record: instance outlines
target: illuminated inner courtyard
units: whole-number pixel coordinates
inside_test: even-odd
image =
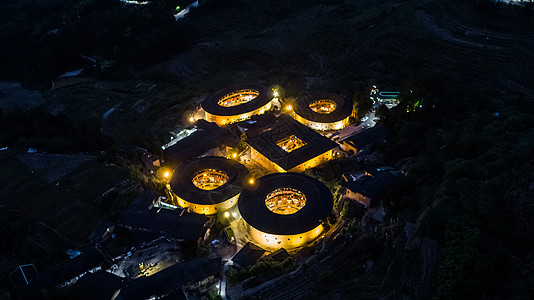
[[[243,222],[241,228],[240,237],[252,242],[260,247],[269,251],[274,251],[281,248],[288,250],[302,247],[315,241],[324,231],[324,222],[333,209],[333,198],[331,192],[326,186],[316,179],[300,173],[287,172],[269,174],[258,178],[254,185],[242,190],[237,204],[237,208]]]
[[[313,102],[309,104],[309,108],[313,111],[317,113],[324,114],[329,114],[336,110],[336,104],[334,101],[326,99],[321,99],[319,100],[313,101]]]
[[[198,188],[204,190],[213,190],[225,184],[228,180],[228,175],[224,172],[220,170],[212,169],[203,169],[195,174],[192,180],[193,184]]]
[[[286,215],[293,214],[303,208],[306,204],[306,199],[305,195],[301,192],[295,189],[291,188],[278,188],[267,195],[265,200],[265,204],[269,210],[277,214]]]
[[[283,149],[285,151],[289,153],[293,151],[306,145],[306,142],[303,141],[294,135],[290,135],[290,136],[276,142],[276,145]]]
[[[219,99],[218,104],[219,106],[226,107],[231,107],[240,105],[251,101],[256,98],[259,94],[259,92],[255,90],[249,89],[245,89],[243,90],[239,90],[225,95]]]

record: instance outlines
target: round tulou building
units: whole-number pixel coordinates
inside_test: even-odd
[[[249,176],[249,172],[244,166],[237,162],[223,157],[203,157],[191,161],[184,164],[174,175],[170,182],[170,186],[175,198],[173,202],[196,213],[208,215],[227,210],[236,204],[239,196]]]
[[[353,106],[352,102],[345,99],[339,95],[326,93],[319,93],[317,94],[305,94],[298,97],[293,105],[291,115],[297,121],[315,130],[320,131],[340,130],[349,125],[349,118],[353,112]]]
[[[323,223],[331,212],[333,207],[333,198],[328,188],[316,179],[302,174],[289,172],[269,174],[258,179],[255,184],[243,190],[239,198],[238,209],[244,221],[247,232],[250,236],[260,247],[271,250],[282,248],[289,249],[304,246],[314,240],[324,232]]]
[[[260,85],[244,84],[225,88],[206,98],[201,104],[201,110],[205,121],[214,122],[219,126],[223,126],[248,119],[254,115],[262,114],[271,109],[273,97],[273,92]]]

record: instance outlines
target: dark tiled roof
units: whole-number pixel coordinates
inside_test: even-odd
[[[81,286],[84,292],[85,296],[95,300],[106,299],[111,299],[114,294],[123,286],[123,278],[102,270],[98,272],[92,273],[88,273],[82,277],[78,280],[77,284]]]
[[[306,232],[320,225],[321,221],[325,220],[332,210],[333,204],[333,198],[331,192],[325,185],[314,178],[298,173],[277,173],[264,176],[259,178],[253,187],[244,189],[239,198],[238,204],[239,210],[244,220],[253,227],[265,233],[287,235],[297,234]],[[293,188],[303,193],[306,198],[306,204],[300,210],[293,214],[284,215],[275,213],[268,209],[265,203],[266,195],[278,188]]]
[[[259,128],[267,128],[271,123],[275,121],[276,117],[273,113],[269,111],[263,114],[253,116],[248,120],[243,121],[234,123],[231,125],[237,126],[243,129],[250,130],[255,130]]]
[[[117,221],[117,225],[127,228],[133,231],[146,232],[152,233],[174,239],[179,240],[196,240],[204,235],[204,224],[210,219],[202,215],[186,213],[185,212],[181,215],[174,211],[161,210],[160,214],[153,211],[140,212],[124,211],[121,213]]]
[[[38,273],[33,264],[26,264],[28,265],[23,265],[19,266],[16,270],[11,273],[10,276],[12,282],[15,287],[21,287],[25,286],[32,280],[37,277]]]
[[[184,290],[177,290],[179,291],[174,291],[167,295],[159,299],[162,300],[189,300],[186,295],[185,296]]]
[[[233,261],[243,267],[247,267],[255,263],[265,252],[263,249],[249,242],[247,244],[236,253],[232,259],[232,261]]]
[[[384,171],[382,172],[377,172],[370,176],[365,176],[355,181],[348,181],[345,185],[348,189],[355,193],[358,193],[373,200],[378,200],[384,195],[388,188],[398,180],[398,177],[389,171]]]
[[[375,142],[383,141],[387,136],[389,132],[388,129],[383,126],[374,126],[374,127],[366,129],[344,140],[345,141],[349,141],[359,150]]]
[[[253,148],[270,160],[287,171],[307,161],[336,147],[337,144],[306,126],[283,114],[271,123],[262,128],[247,132],[247,143]],[[306,145],[288,153],[276,144],[279,141],[292,135],[294,135],[306,143]]]
[[[104,255],[94,248],[90,248],[90,249],[72,259],[66,261],[52,267],[38,274],[38,275],[34,280],[30,281],[30,284],[21,290],[22,294],[30,295],[48,287],[53,287],[63,283],[79,275],[104,263],[105,259]]]
[[[144,192],[134,199],[128,208],[128,210],[133,211],[146,211],[152,208],[157,199],[160,195],[157,192],[150,190]]]
[[[284,261],[288,256],[289,258],[289,254],[286,249],[282,248],[280,248],[271,254],[266,257],[269,258],[275,261]]]
[[[233,116],[238,115],[258,109],[268,103],[272,98],[272,92],[269,91],[262,86],[253,84],[243,84],[241,85],[237,85],[225,88],[206,98],[201,105],[205,111],[211,114],[219,116]],[[219,105],[218,103],[221,98],[227,94],[240,90],[244,90],[249,89],[258,91],[259,95],[251,101],[238,105],[230,107],[224,107]]]
[[[117,299],[129,300],[146,299],[152,296],[164,296],[175,292],[179,290],[185,285],[198,282],[210,276],[216,275],[220,272],[221,264],[221,258],[210,259],[200,258],[195,260],[184,263],[178,263],[159,272],[149,277],[142,277],[134,280],[127,284],[121,291]]]
[[[89,236],[89,240],[95,243],[99,242],[107,231],[108,229],[111,231],[114,229],[115,223],[109,220],[102,220],[95,226]]]
[[[350,116],[353,109],[353,105],[352,101],[347,100],[340,96],[335,94],[323,93],[316,94],[305,94],[298,97],[294,105],[294,110],[296,114],[310,121],[325,123],[331,123],[342,120]],[[336,105],[335,110],[328,114],[318,113],[310,109],[310,104],[317,100],[321,100],[324,99],[334,101]]]
[[[140,158],[144,165],[148,170],[153,170],[154,168],[154,162],[158,160],[160,158],[153,154],[148,152],[144,152],[141,156],[141,158]]]
[[[188,202],[199,204],[216,204],[227,200],[241,193],[243,186],[248,178],[249,172],[243,165],[233,160],[222,157],[205,157],[196,159],[187,163],[175,173],[170,183],[172,191],[178,196]],[[204,169],[216,169],[222,171],[228,175],[228,181],[223,185],[213,190],[204,190],[200,189],[193,184],[192,180],[196,173]]]
[[[167,160],[177,163],[183,162],[199,156],[211,149],[218,147],[222,138],[222,131],[216,124],[200,119],[195,124],[198,130],[189,136],[177,142],[177,143],[163,151],[163,157]]]

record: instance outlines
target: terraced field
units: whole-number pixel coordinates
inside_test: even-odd
[[[0,187],[0,195],[2,195],[2,208],[24,216],[25,221],[40,221],[57,232],[60,236],[77,243],[83,243],[94,226],[100,221],[106,218],[105,212],[98,208],[94,200],[126,177],[125,172],[116,167],[107,167],[95,161],[93,157],[85,155],[74,156],[76,155],[65,156],[50,154],[25,154],[16,156],[8,150],[0,153],[0,175],[5,179]]]

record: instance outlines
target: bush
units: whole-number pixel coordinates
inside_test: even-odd
[[[357,92],[353,98],[354,102],[354,108],[356,112],[356,117],[358,120],[364,117],[371,110],[373,106],[373,102],[370,98],[368,94],[363,92]]]
[[[248,278],[261,275],[272,272],[286,273],[291,271],[295,268],[295,263],[291,257],[287,257],[283,262],[275,261],[268,259],[264,259],[260,260],[253,265],[248,268],[237,271],[238,270],[227,270],[226,273],[229,282],[233,284],[240,282]]]
[[[138,197],[138,192],[134,191],[129,191],[131,192],[124,193],[116,197],[112,202],[109,209],[106,213],[108,217],[112,220],[114,220],[119,216],[120,212],[127,208],[130,205],[134,198]]]

